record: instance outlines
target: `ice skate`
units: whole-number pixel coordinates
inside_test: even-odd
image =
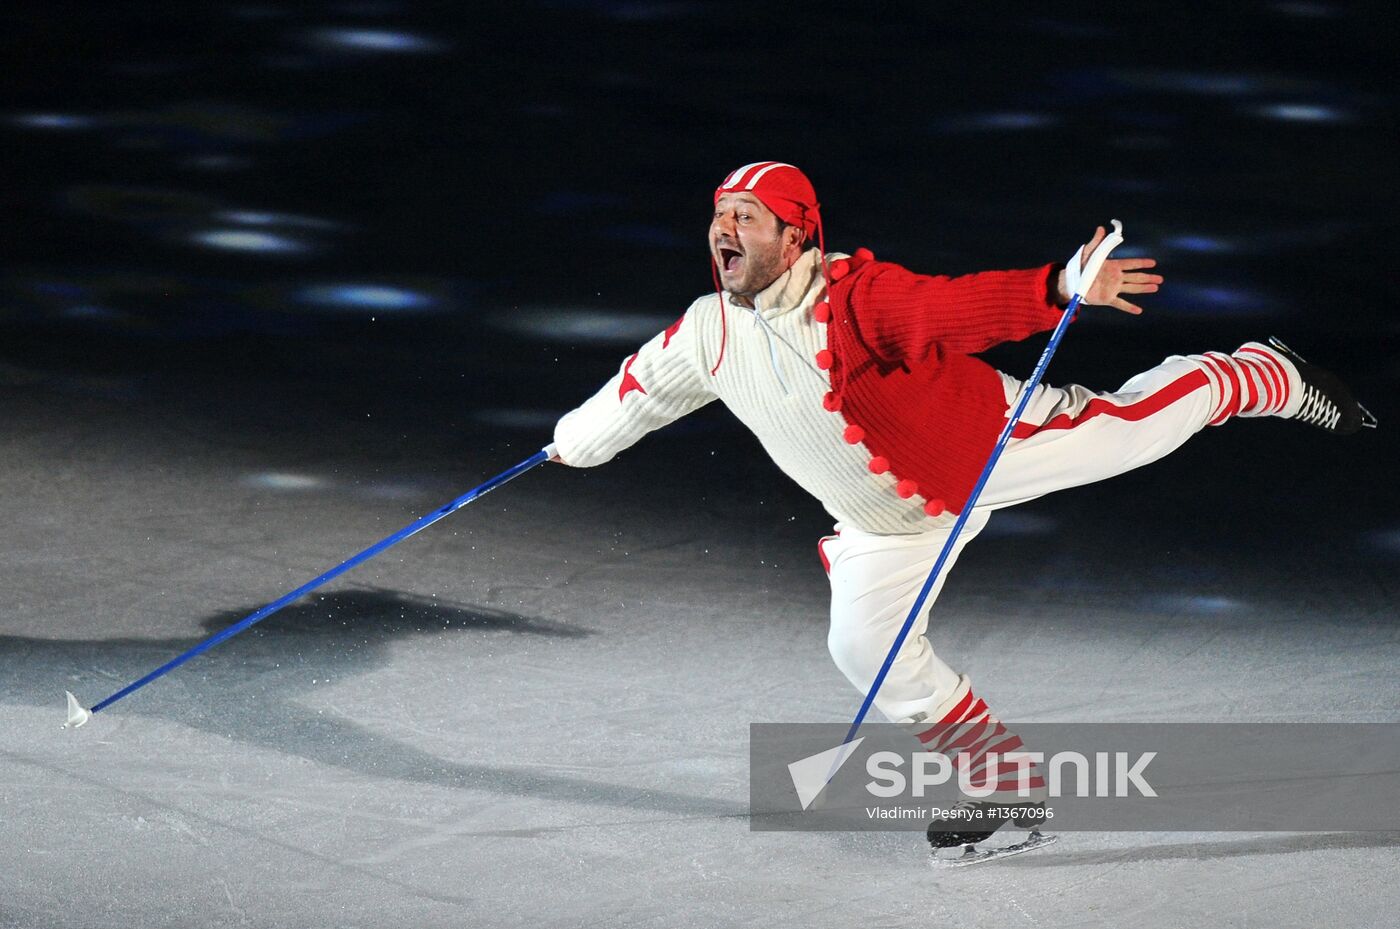
[[[1030,801],[1019,803],[1000,803],[982,800],[965,799],[956,803],[948,815],[935,818],[927,827],[927,839],[934,849],[971,845],[984,841],[1008,822],[1016,829],[1037,830],[1046,820],[1044,801]]]
[[[1375,417],[1355,399],[1347,386],[1333,373],[1309,363],[1275,337],[1269,337],[1267,346],[1288,361],[1297,371],[1302,384],[1301,404],[1290,418],[1313,425],[1340,435],[1354,434],[1362,428],[1376,428],[1378,423]]]
[[[958,802],[947,816],[935,818],[928,826],[927,837],[932,850],[934,863],[943,866],[965,865],[1029,851],[1056,841],[1058,837],[1041,834],[1040,829],[1047,819],[1044,802],[1000,803],[968,799]],[[1028,835],[1020,841],[996,847],[978,847],[1007,824],[1018,830],[1028,830]]]

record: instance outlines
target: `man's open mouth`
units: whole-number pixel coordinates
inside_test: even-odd
[[[720,267],[722,271],[731,272],[737,271],[743,259],[742,253],[735,249],[724,247],[719,247]]]

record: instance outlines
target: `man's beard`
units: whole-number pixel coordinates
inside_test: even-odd
[[[745,268],[740,280],[734,282],[729,291],[737,295],[751,298],[772,284],[785,270],[781,254],[776,252],[763,257],[761,261],[755,261],[755,256],[751,254],[745,255]]]

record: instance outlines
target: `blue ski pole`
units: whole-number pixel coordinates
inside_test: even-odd
[[[68,716],[63,728],[76,728],[86,723],[91,716],[206,651],[242,632],[306,594],[408,538],[525,472],[554,457],[555,451],[551,444],[529,458],[499,474],[438,509],[421,517],[402,529],[383,539],[303,585],[258,609],[243,619],[209,638],[96,704],[89,710],[83,708],[71,692],[67,692]]]
[[[1030,377],[1025,383],[1012,413],[1009,417],[990,456],[959,515],[955,524],[890,649],[841,745],[851,742],[871,707],[877,694],[924,605],[981,493],[1022,415],[1034,390],[1038,386],[1051,359],[1075,314],[1085,294],[1090,288],[1109,253],[1122,242],[1122,223],[1112,219],[1113,232],[1104,239],[1089,257],[1078,277],[1078,286],[1071,286],[1072,298],[1055,328]],[[1071,259],[1071,264],[1079,260],[1082,250]],[[828,779],[836,772],[834,767]]]

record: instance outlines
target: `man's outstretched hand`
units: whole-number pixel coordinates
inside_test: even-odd
[[[1106,259],[1093,284],[1083,298],[1082,304],[1109,306],[1136,316],[1143,312],[1141,307],[1124,299],[1123,294],[1155,293],[1163,282],[1162,275],[1141,272],[1156,266],[1156,259],[1146,258]],[[1106,236],[1106,229],[1100,225],[1089,243],[1084,246],[1082,254],[1084,263]],[[1067,292],[1066,276],[1063,270],[1059,274],[1057,285],[1060,303],[1067,305],[1073,295]]]

